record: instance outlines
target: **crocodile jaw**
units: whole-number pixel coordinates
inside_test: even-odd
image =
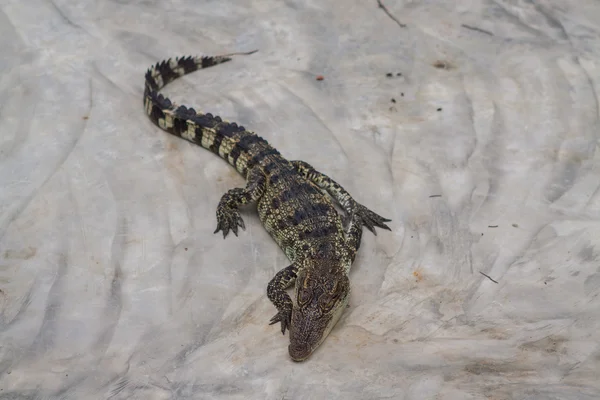
[[[306,360],[323,342],[329,334],[340,318],[347,306],[349,297],[349,293],[340,300],[334,308],[329,313],[325,314],[308,307],[304,309],[298,307],[294,307],[290,331],[290,344],[288,348],[289,354],[292,360],[296,362],[300,362]]]

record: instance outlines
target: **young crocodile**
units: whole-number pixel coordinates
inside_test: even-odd
[[[322,343],[341,316],[348,302],[350,287],[348,275],[360,244],[363,225],[375,234],[374,226],[390,230],[385,223],[389,221],[360,204],[340,185],[305,162],[287,160],[265,140],[235,123],[231,123],[209,113],[203,114],[184,106],[177,106],[158,92],[164,85],[188,73],[228,61],[231,55],[219,56],[185,57],[162,61],[149,69],[145,76],[144,104],[146,113],[154,123],[167,132],[212,151],[232,165],[247,181],[245,188],[233,188],[223,195],[216,209],[217,226],[215,233],[222,231],[225,238],[230,230],[237,236],[238,227],[245,229],[238,207],[253,202],[257,204],[258,214],[265,228],[290,259],[291,265],[279,271],[268,284],[267,295],[278,311],[269,324],[280,322],[282,334],[289,328],[290,336],[289,354],[294,361],[303,361]],[[326,193],[338,202],[349,221],[345,230],[340,216]],[[286,291],[295,281],[295,305]]]

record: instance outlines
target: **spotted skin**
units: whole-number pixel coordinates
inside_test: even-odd
[[[292,264],[277,273],[267,285],[267,296],[277,309],[277,314],[271,319],[270,324],[281,323],[281,332],[290,331],[289,355],[295,361],[306,360],[325,339],[342,314],[347,304],[350,290],[348,274],[360,245],[363,224],[375,234],[375,227],[391,230],[385,223],[389,221],[360,204],[339,184],[303,161],[288,161],[265,140],[235,123],[231,123],[209,113],[205,114],[184,106],[177,106],[158,92],[168,83],[186,74],[232,60],[230,56],[203,56],[169,59],[156,64],[147,71],[145,78],[144,105],[146,113],[152,122],[165,131],[212,151],[233,166],[246,180],[245,188],[233,188],[223,195],[216,209],[217,228],[214,233],[222,232],[225,238],[231,230],[237,237],[238,228],[246,229],[238,208],[243,205],[256,203],[259,217],[267,231],[286,254]],[[349,223],[345,229],[340,215],[335,208],[332,199],[341,206]],[[294,285],[294,302],[285,290]]]

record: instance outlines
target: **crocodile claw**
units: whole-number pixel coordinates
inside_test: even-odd
[[[383,229],[392,230],[384,223],[392,221],[383,217],[370,210],[361,204],[356,204],[356,212],[362,221],[364,226],[368,229],[375,235],[377,234],[374,228],[378,227]]]
[[[237,238],[238,234],[238,226],[245,230],[245,225],[238,210],[236,209],[229,209],[225,211],[217,214],[217,227],[214,232],[215,234],[221,230],[223,233],[223,238],[226,238],[230,230],[231,230]]]
[[[291,310],[285,309],[284,310],[280,310],[273,318],[271,318],[269,325],[272,325],[278,323],[276,322],[281,322],[281,328],[282,334],[285,334],[286,329],[290,329],[289,328],[291,324],[291,314],[292,314]]]

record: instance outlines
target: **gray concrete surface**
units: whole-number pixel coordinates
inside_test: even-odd
[[[383,1],[402,27],[372,0],[304,1],[295,0],[179,1],[2,0],[0,12],[0,399],[468,399],[600,399],[600,159],[598,155],[600,62],[600,2],[591,0],[461,0]],[[244,182],[232,168],[212,154],[161,132],[148,121],[142,107],[143,75],[150,63],[185,54],[218,54],[259,49],[258,53],[186,77],[164,89],[173,100],[236,121],[264,136],[289,158],[305,160],[334,177],[364,204],[393,219],[391,232],[381,231],[377,237],[367,232],[351,275],[353,290],[349,308],[326,342],[306,363],[292,363],[287,354],[288,337],[267,323],[276,311],[265,296],[266,283],[287,261],[249,208],[243,214],[248,229],[237,238],[213,235],[216,205],[223,192]]]

